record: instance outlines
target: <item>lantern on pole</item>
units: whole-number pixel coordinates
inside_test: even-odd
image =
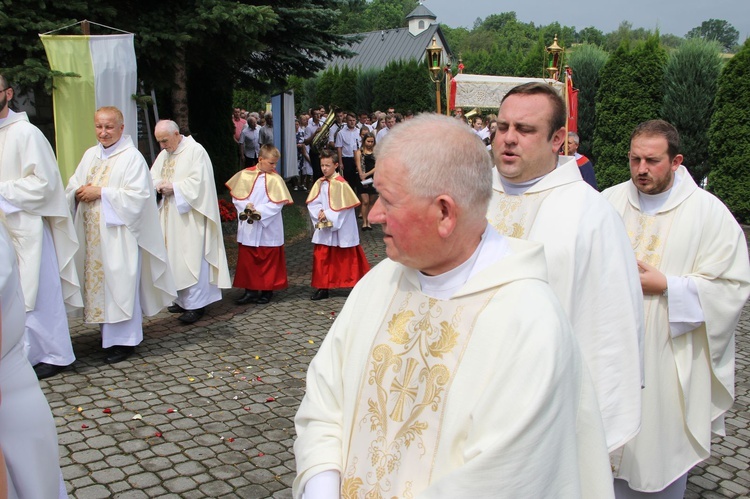
[[[440,87],[442,68],[442,47],[437,45],[435,36],[433,37],[431,45],[426,50],[427,62],[431,80],[436,86],[436,101],[437,113],[441,114],[441,108]]]
[[[561,70],[562,56],[564,49],[558,43],[557,35],[555,35],[553,42],[550,46],[546,47],[546,50],[549,55],[547,70],[551,79],[558,80]]]

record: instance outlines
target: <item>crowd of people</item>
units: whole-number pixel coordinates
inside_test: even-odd
[[[744,233],[721,201],[697,186],[682,163],[677,130],[664,120],[645,121],[633,131],[628,158],[632,179],[599,193],[585,180],[592,162],[577,152],[578,135],[566,133],[564,102],[548,84],[527,83],[507,92],[495,116],[454,119],[433,114],[335,112],[329,119],[320,107],[296,118],[299,174],[291,189],[308,191],[306,203],[313,228],[312,300],[328,299],[330,288],[354,288],[308,369],[307,389],[296,418],[294,497],[488,497],[683,498],[690,468],[710,455],[711,434],[724,434],[724,415],[734,400],[734,331],[750,291],[750,265]],[[233,112],[239,171],[226,183],[238,214],[238,260],[233,284],[227,263],[211,161],[204,148],[169,119],[158,122],[153,133],[162,150],[151,168],[125,133],[122,113],[114,106],[97,109],[93,122],[98,144],[87,150],[65,188],[49,143],[26,115],[9,109],[14,90],[0,74],[0,304],[2,311],[0,377],[0,483],[12,497],[46,498],[64,495],[52,417],[37,380],[58,374],[75,360],[67,322],[68,314],[81,312],[86,323],[99,325],[107,364],[127,360],[143,338],[142,317],[167,309],[191,325],[232,285],[245,290],[236,304],[265,304],[288,285],[281,210],[294,201],[286,181],[276,172],[281,153],[273,144],[272,114]],[[388,258],[371,269],[360,243],[360,234],[374,224],[381,225]]]

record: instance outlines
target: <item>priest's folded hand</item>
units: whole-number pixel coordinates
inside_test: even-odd
[[[637,261],[641,284],[644,295],[656,295],[663,294],[667,287],[667,280],[665,275],[656,268],[642,261]]]
[[[83,202],[88,203],[93,202],[101,198],[101,187],[91,185],[87,184],[79,188],[76,192],[75,198],[79,202]]]

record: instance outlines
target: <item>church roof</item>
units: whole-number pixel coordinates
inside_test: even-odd
[[[369,32],[360,34],[363,38],[360,42],[353,44],[349,49],[356,54],[350,58],[335,57],[328,63],[326,67],[344,67],[368,69],[372,68],[381,69],[394,60],[408,61],[413,59],[422,60],[425,55],[425,50],[430,44],[433,36],[438,36],[446,48],[447,48],[438,24],[432,24],[418,35],[412,35],[407,27]]]
[[[414,18],[423,17],[427,17],[433,19],[437,19],[437,16],[422,4],[420,3],[411,13],[406,16],[407,20]]]

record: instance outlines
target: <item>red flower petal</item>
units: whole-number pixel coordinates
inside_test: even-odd
[[[263,452],[259,452],[258,455],[258,457],[263,457],[265,454]]]
[[[155,435],[155,437],[162,437],[162,433],[160,432],[156,432]]]
[[[82,424],[81,427],[82,429],[86,429],[90,427],[89,426],[85,424]]]
[[[111,412],[112,412],[110,408],[105,408],[103,411],[104,414],[111,414]]]
[[[235,439],[230,437],[230,438],[227,439],[227,441],[231,443],[232,441],[233,443]]]
[[[257,377],[256,379],[258,382],[262,382],[262,378],[261,377]]]
[[[170,414],[175,412],[175,411],[173,408],[169,408],[167,411],[167,413],[171,413]]]
[[[275,398],[273,397],[268,397],[266,400],[266,402],[271,402],[275,401]]]

